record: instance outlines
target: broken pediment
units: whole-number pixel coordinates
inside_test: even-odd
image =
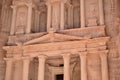
[[[58,42],[72,41],[78,40],[82,40],[92,38],[90,36],[84,37],[73,36],[59,33],[51,32],[49,32],[49,33],[41,37],[28,41],[23,44],[25,45],[38,44],[43,43],[41,44],[45,43]]]

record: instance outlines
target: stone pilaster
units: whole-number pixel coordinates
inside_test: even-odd
[[[82,52],[84,53],[79,53],[80,59],[81,63],[80,61],[81,69],[81,80],[87,80],[87,52]]]
[[[63,55],[64,65],[64,80],[70,80],[70,54],[63,54],[62,57]]]
[[[100,53],[101,65],[101,70],[102,76],[102,80],[109,80],[108,77],[108,67],[107,56],[107,52],[103,53]]]

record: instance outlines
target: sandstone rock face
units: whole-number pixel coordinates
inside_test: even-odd
[[[120,13],[119,15],[120,10],[119,6],[120,2],[119,0],[0,0],[0,80],[119,80],[120,78],[120,44]]]

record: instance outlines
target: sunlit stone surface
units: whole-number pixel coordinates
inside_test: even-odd
[[[0,0],[0,80],[120,80],[120,13],[120,0]]]

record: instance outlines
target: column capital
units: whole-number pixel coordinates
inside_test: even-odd
[[[31,8],[35,7],[35,5],[31,3],[30,4],[26,4],[27,6]]]
[[[66,0],[61,0],[61,3],[66,3],[68,1]]]
[[[60,54],[64,57],[63,58],[69,57],[70,59],[71,54],[69,53]]]
[[[5,61],[13,61],[13,58],[4,58]]]
[[[23,62],[27,64],[29,64],[31,60],[31,58],[29,57],[22,57]]]
[[[51,3],[49,2],[44,3],[48,6],[51,6]]]
[[[86,52],[79,52],[79,56],[82,57],[86,57],[88,53]]]
[[[15,5],[9,6],[13,9],[16,9],[18,7]]]
[[[41,12],[36,9],[35,8],[35,13],[40,14]]]
[[[100,58],[107,57],[108,53],[108,51],[103,52],[99,53],[100,57]]]
[[[45,60],[47,57],[46,55],[39,55],[38,58],[39,59]]]

